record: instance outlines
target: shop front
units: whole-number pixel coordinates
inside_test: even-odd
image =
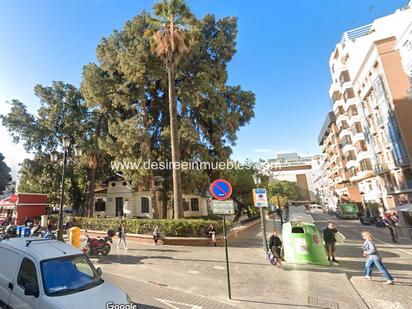
[[[19,225],[23,224],[26,217],[32,219],[37,219],[46,214],[47,200],[47,194],[29,193],[17,193],[12,195],[11,195],[5,199],[0,201],[0,218],[6,219],[11,216],[13,224]]]

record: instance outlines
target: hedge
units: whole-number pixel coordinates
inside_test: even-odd
[[[153,230],[155,226],[159,226],[160,230],[162,236],[177,237],[205,237],[210,224],[213,224],[216,229],[217,233],[221,233],[223,230],[223,225],[222,220],[190,219],[180,219],[176,220],[170,219],[124,219],[127,233],[152,235]],[[86,229],[105,231],[109,229],[114,229],[116,233],[121,219],[117,218],[98,218],[78,217],[74,217],[81,228]],[[229,229],[231,228],[231,224],[227,223]]]

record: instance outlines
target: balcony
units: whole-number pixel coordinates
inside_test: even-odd
[[[339,134],[339,138],[342,140],[343,140],[345,136],[350,136],[351,133],[349,129],[342,129],[344,130],[340,130]]]
[[[348,111],[351,106],[355,106],[355,108],[358,102],[357,98],[351,98],[347,100],[346,101],[344,105],[344,108],[345,112]]]
[[[349,127],[352,127],[355,123],[359,122],[360,124],[361,120],[359,115],[355,115],[350,117],[349,118],[348,123]]]
[[[357,153],[357,161],[359,162],[366,159],[370,159],[370,155],[368,151],[359,151],[361,152]]]
[[[353,144],[355,144],[360,141],[364,141],[365,140],[365,136],[364,133],[356,133],[355,135],[354,133],[352,140]]]
[[[338,99],[340,100],[336,100],[333,105],[333,111],[335,114],[339,114],[338,113],[339,106],[340,107],[344,108],[345,103],[344,103],[343,99]]]
[[[350,151],[354,151],[356,150],[354,146],[351,144],[347,144],[343,146],[342,150],[344,154]]]
[[[349,170],[351,168],[355,168],[359,166],[359,162],[353,159],[349,160],[348,160],[346,164],[346,166]]]
[[[342,122],[345,121],[349,122],[348,121],[348,119],[347,115],[343,114],[341,114],[337,117],[336,122],[337,126],[340,127]]]
[[[329,97],[332,98],[336,96],[337,94],[338,96],[340,92],[339,85],[335,83],[332,83],[329,90]]]

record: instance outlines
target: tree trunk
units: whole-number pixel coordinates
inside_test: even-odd
[[[88,199],[87,216],[89,217],[93,217],[94,204],[94,200],[96,185],[96,166],[92,166],[94,167],[90,168],[90,173],[89,175],[90,179],[89,194]]]
[[[168,77],[168,86],[170,122],[171,140],[172,155],[173,173],[172,172],[173,180],[173,197],[174,215],[174,219],[183,218],[184,214],[183,211],[182,194],[181,181],[180,158],[178,135],[177,118],[177,113],[175,91],[175,79],[174,68],[172,64],[169,64],[167,69]]]
[[[152,151],[151,142],[149,134],[149,128],[148,113],[147,108],[146,99],[143,99],[142,102],[143,119],[143,123],[145,130],[145,137],[144,139],[146,151],[146,159],[152,162]],[[152,169],[149,169],[149,188],[151,197],[153,216],[155,218],[160,218],[161,216],[160,212],[158,199],[155,191],[155,187],[154,174]]]

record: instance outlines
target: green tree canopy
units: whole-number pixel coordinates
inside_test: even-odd
[[[11,170],[4,161],[5,158],[1,152],[0,154],[0,194],[2,194],[6,188],[8,184],[11,180],[10,170],[11,172]]]

